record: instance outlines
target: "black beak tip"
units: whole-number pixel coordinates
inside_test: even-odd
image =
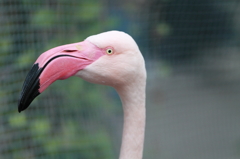
[[[21,100],[21,98],[18,103],[18,111],[19,113],[27,108],[28,107],[24,107],[24,105]]]
[[[19,106],[18,108],[18,112],[21,113],[21,110]]]
[[[24,110],[28,108],[31,103],[34,99],[35,98],[40,94],[39,89],[40,88],[39,77],[43,69],[41,68],[39,68],[38,64],[34,64],[33,66],[26,77],[25,81],[24,82],[21,94],[19,99],[18,106],[18,111],[19,113]]]
[[[21,111],[23,111],[22,106],[19,102],[18,109],[19,114]]]
[[[18,111],[19,113],[23,111],[29,107],[31,103],[40,93],[39,94],[38,90],[34,90],[34,92],[30,95],[27,97],[22,97],[19,99],[18,106]],[[27,95],[29,93],[28,91]]]

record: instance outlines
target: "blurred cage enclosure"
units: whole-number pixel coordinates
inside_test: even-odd
[[[109,30],[120,30],[129,33],[137,42],[145,58],[148,73],[147,92],[147,122],[145,142],[144,158],[149,159],[240,159],[240,17],[240,0],[234,0],[87,0],[43,0],[39,1],[25,0],[0,0],[0,104],[0,159],[42,159],[49,158],[108,159],[117,158],[119,153],[122,129],[122,110],[121,103],[116,93],[112,88],[91,84],[74,77],[64,81],[57,81],[35,100],[27,110],[19,114],[17,110],[18,97],[26,74],[38,56],[45,51],[56,46],[81,41],[90,35]]]

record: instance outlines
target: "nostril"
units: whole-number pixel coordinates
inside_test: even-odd
[[[63,50],[63,52],[77,52],[79,50]]]

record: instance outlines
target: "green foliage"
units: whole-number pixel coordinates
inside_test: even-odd
[[[56,20],[54,14],[55,14],[54,10],[43,8],[45,9],[40,9],[33,14],[31,21],[32,25],[41,29],[50,28],[50,27],[54,27],[55,23],[56,25]]]
[[[36,58],[33,53],[35,51],[32,49],[29,50],[25,52],[27,53],[24,53],[16,59],[15,63],[22,68],[30,66],[28,65],[34,62],[33,61],[37,60],[36,59]]]
[[[9,124],[13,127],[22,127],[26,125],[27,123],[26,119],[25,114],[21,113],[23,114],[14,114],[9,120]]]
[[[169,25],[167,23],[161,22],[163,23],[158,23],[160,24],[156,25],[156,30],[159,35],[164,36],[169,36],[170,32],[171,34],[171,29]]]
[[[82,9],[77,10],[77,14],[75,14],[81,16],[81,20],[84,21],[94,20],[98,19],[101,14],[103,10],[103,6],[101,2],[102,1],[83,1],[81,5],[81,6],[85,6],[81,8]]]

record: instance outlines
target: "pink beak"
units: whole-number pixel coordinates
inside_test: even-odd
[[[79,71],[83,69],[95,61],[100,57],[104,55],[104,51],[91,43],[87,41],[71,44],[56,47],[47,51],[40,55],[32,67],[27,76],[23,85],[18,105],[18,111],[20,112],[26,109],[37,96],[41,93],[56,80],[62,80],[74,75]]]

